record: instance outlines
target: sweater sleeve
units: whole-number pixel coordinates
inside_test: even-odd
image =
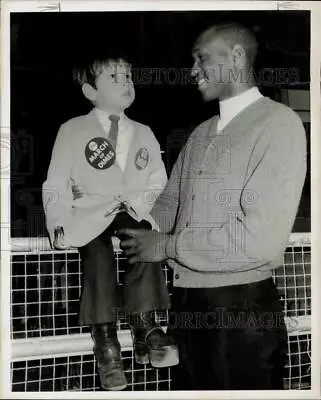
[[[70,183],[70,179],[72,164],[71,156],[70,139],[66,128],[63,124],[59,130],[53,149],[47,176],[47,180],[43,183],[42,192],[44,210],[45,212],[48,231],[52,240],[55,227],[58,226],[63,226],[65,217],[70,214],[70,212],[72,205],[72,193]]]
[[[242,211],[232,223],[228,221],[217,226],[197,227],[185,228],[171,236],[167,244],[167,255],[181,264],[192,270],[221,273],[232,272],[239,272],[260,267],[280,257],[286,246],[295,219],[306,174],[306,140],[304,128],[299,118],[290,110],[279,118],[274,118],[266,126],[261,136],[265,144],[260,159],[252,167],[248,174],[245,184],[239,194]],[[241,261],[235,262],[231,256],[231,249],[242,253]]]

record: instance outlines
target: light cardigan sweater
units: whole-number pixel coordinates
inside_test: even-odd
[[[219,118],[215,117],[204,122],[195,129],[180,154],[178,158],[166,187],[154,205],[151,214],[160,227],[161,231],[171,233],[166,249],[169,264],[174,270],[174,286],[185,287],[216,287],[249,283],[269,278],[272,274],[272,269],[282,264],[282,258],[297,211],[306,173],[306,141],[305,132],[300,119],[290,108],[262,96],[251,104],[234,117],[217,136],[216,126]]]

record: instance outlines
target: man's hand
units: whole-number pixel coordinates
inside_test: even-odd
[[[160,262],[166,259],[166,245],[169,238],[168,234],[160,233],[155,231],[143,230],[126,229],[122,229],[117,232],[118,235],[124,235],[130,238],[121,241],[120,246],[121,249],[124,250],[125,254],[128,258],[128,262],[131,264],[138,262]]]

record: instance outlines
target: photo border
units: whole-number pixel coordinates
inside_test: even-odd
[[[0,117],[1,139],[1,272],[1,299],[1,328],[0,332],[1,344],[0,392],[1,398],[56,398],[85,399],[89,398],[122,399],[160,398],[173,399],[255,399],[259,398],[270,399],[311,399],[320,397],[320,347],[321,340],[319,314],[321,307],[321,289],[320,268],[317,263],[321,261],[321,248],[320,244],[321,228],[320,201],[321,193],[321,110],[320,94],[321,48],[321,6],[320,2],[288,1],[171,1],[109,1],[105,0],[91,1],[64,0],[60,1],[52,1],[4,0],[1,5],[1,112]],[[162,392],[143,392],[15,392],[11,392],[10,371],[11,347],[9,327],[10,323],[10,273],[10,204],[10,14],[16,12],[53,12],[130,11],[181,11],[209,10],[213,11],[270,10],[286,11],[293,10],[311,10],[311,62],[310,66],[311,76],[310,88],[311,104],[311,211],[312,291],[312,360],[311,390],[253,391],[242,391]]]

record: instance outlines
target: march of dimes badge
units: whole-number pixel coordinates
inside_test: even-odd
[[[97,137],[90,140],[87,144],[85,150],[85,154],[87,161],[92,167],[96,169],[101,170],[107,169],[112,166],[115,161],[116,156],[113,147],[108,140],[102,137]]]
[[[135,159],[135,165],[138,170],[142,170],[145,169],[148,164],[149,160],[149,154],[147,149],[145,148],[141,148],[137,151]]]

